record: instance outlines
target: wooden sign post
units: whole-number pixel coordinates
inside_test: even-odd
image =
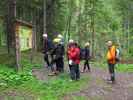
[[[20,45],[19,32],[19,25],[16,21],[15,26],[15,40],[16,44],[15,42],[16,51],[15,49],[16,53],[15,51],[16,55],[16,61],[17,71],[19,71],[21,67],[21,63],[19,62],[21,62],[21,58]]]
[[[18,71],[21,70],[23,70],[23,66],[21,66],[21,58],[22,60],[21,56],[22,58],[21,52],[29,50],[33,51],[31,50],[33,49],[35,42],[34,44],[33,38],[34,40],[33,35],[34,35],[33,33],[33,29],[32,25],[24,21],[18,20],[16,20],[15,23],[15,50],[16,62],[16,66]],[[33,52],[31,52],[30,58],[34,59],[33,58]]]

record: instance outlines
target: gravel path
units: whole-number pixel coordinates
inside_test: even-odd
[[[80,91],[75,92],[64,97],[64,100],[74,100],[69,97],[84,97],[88,100],[133,100],[133,72],[132,74],[130,73],[117,73],[116,76],[116,84],[112,84],[106,83],[108,82],[104,79],[107,79],[108,75],[108,71],[97,68],[93,68],[91,73],[85,73],[82,75],[88,75],[92,78],[91,79],[88,84],[88,87],[87,88]]]
[[[63,100],[73,100],[72,97],[84,97],[88,100],[133,100],[133,73],[116,73],[116,84],[111,84],[107,83],[106,79],[109,77],[108,74],[108,70],[104,70],[99,68],[93,67],[92,70],[92,72],[88,72],[81,74],[81,77],[88,75],[90,78],[90,80],[86,89],[81,90],[64,96]],[[42,80],[46,80],[47,78],[47,71],[44,70],[46,69],[36,69],[32,71],[34,72],[33,73],[38,79]]]

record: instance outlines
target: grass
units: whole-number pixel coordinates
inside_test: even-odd
[[[83,76],[80,81],[76,81],[72,82],[69,81],[69,75],[66,73],[62,74],[57,77],[53,78],[51,78],[47,81],[40,81],[36,79],[36,78],[32,76],[32,72],[31,74],[33,68],[41,68],[43,64],[43,57],[41,53],[34,54],[35,58],[34,57],[32,64],[29,59],[30,59],[29,53],[27,52],[28,53],[23,53],[22,56],[21,64],[23,67],[23,71],[21,71],[18,73],[17,74],[13,68],[13,66],[11,67],[6,66],[8,65],[0,64],[1,71],[0,69],[0,79],[2,76],[2,79],[7,79],[5,80],[0,80],[0,95],[4,95],[5,99],[6,100],[30,100],[32,97],[32,100],[63,100],[62,98],[66,97],[65,96],[65,95],[70,94],[75,91],[79,91],[85,87],[86,86],[87,86],[90,80],[90,78],[86,76]],[[116,70],[119,72],[133,72],[133,64],[120,64],[116,65]],[[105,69],[107,66],[106,62],[98,61],[100,62],[95,62],[91,63],[93,66]],[[77,97],[73,96],[72,99],[73,100],[87,100],[89,99],[81,96]],[[101,100],[101,98],[97,97],[95,98],[91,98],[91,100]],[[8,92],[10,92],[14,93],[10,95],[6,95],[10,93]],[[3,83],[4,81],[4,85]],[[11,84],[8,84],[9,83]]]
[[[73,95],[72,100],[88,100],[87,97],[83,96],[74,96]]]
[[[22,65],[22,67],[26,67],[25,66],[27,62],[30,63],[31,63],[31,57],[32,59],[32,64],[37,65],[39,64],[39,67],[41,65],[42,67],[43,61],[43,54],[42,53],[34,52],[33,51],[33,56],[31,56],[31,51],[29,50],[30,51],[21,52],[21,58],[20,65]],[[15,62],[15,56],[12,55],[7,53],[7,52],[6,48],[1,49],[0,47],[0,64],[2,64],[10,66],[14,66]]]
[[[88,79],[86,78],[82,78],[80,81],[70,82],[66,75],[65,76],[57,78],[58,79],[54,80],[56,79],[50,80],[47,82],[32,82],[32,84],[26,83],[28,84],[25,84],[23,89],[25,90],[25,89],[27,90],[28,89],[32,90],[33,94],[34,92],[37,97],[36,99],[43,100],[62,100],[63,96],[65,96],[65,94],[71,93],[71,92],[80,90],[82,87],[86,85]]]
[[[14,69],[12,67],[8,67],[7,65],[0,64],[1,71],[0,72],[0,91],[0,95],[2,95],[4,96],[4,100],[28,100],[32,98],[34,98],[31,100],[62,100],[62,99],[65,95],[75,91],[78,91],[83,88],[87,85],[88,85],[89,79],[89,77],[83,76],[80,81],[76,81],[72,82],[68,81],[70,80],[68,73],[66,73],[62,74],[57,77],[53,78],[49,78],[49,80],[47,81],[40,81],[33,77],[31,72],[32,68],[41,68],[42,64],[35,63],[31,64],[28,59],[23,59],[22,62],[23,67],[23,71],[16,73]],[[11,91],[11,95],[6,95],[9,94],[10,94]],[[5,79],[3,78],[5,77]],[[4,79],[4,82],[3,80]]]
[[[131,72],[132,74],[133,70],[133,64],[117,64],[116,66],[116,70],[119,72],[129,72],[130,73]]]
[[[24,84],[12,87],[8,86],[10,87],[5,91],[4,91],[5,93],[9,91],[14,91],[14,89],[16,93],[25,94],[22,92],[28,93],[28,96],[30,96],[36,100],[62,100],[63,97],[67,94],[72,92],[77,91],[81,89],[86,85],[87,85],[88,81],[89,79],[86,77],[82,78],[80,81],[70,82],[68,76],[69,75],[63,74],[65,75],[61,75],[56,79],[49,80],[48,82],[40,81],[39,81],[35,79],[33,79],[24,83]],[[19,100],[18,97],[22,98],[24,96],[22,95],[18,96],[15,96],[17,97],[13,100]],[[28,100],[27,98],[26,100]]]
[[[119,72],[129,72],[127,73],[133,72],[133,64],[121,64],[119,63],[115,65],[116,71]],[[98,67],[104,69],[108,68],[108,67],[107,63],[100,61],[102,62],[96,62],[92,63],[93,66]]]

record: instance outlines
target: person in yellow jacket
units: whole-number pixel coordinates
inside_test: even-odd
[[[107,81],[113,82],[111,83],[115,83],[115,67],[114,69],[116,62],[116,49],[115,44],[114,46],[112,41],[108,41],[107,44],[108,45],[107,58],[108,66],[110,75],[110,79]]]

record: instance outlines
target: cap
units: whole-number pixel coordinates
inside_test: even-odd
[[[69,42],[70,43],[74,43],[74,40],[70,39]]]
[[[91,43],[87,42],[85,43],[85,47],[90,46],[90,44]]]
[[[61,38],[62,38],[64,37],[60,34],[56,37]]]
[[[59,43],[61,40],[62,39],[56,38],[52,41],[55,43]]]
[[[42,36],[47,38],[48,37],[47,34],[42,34],[44,35]]]

